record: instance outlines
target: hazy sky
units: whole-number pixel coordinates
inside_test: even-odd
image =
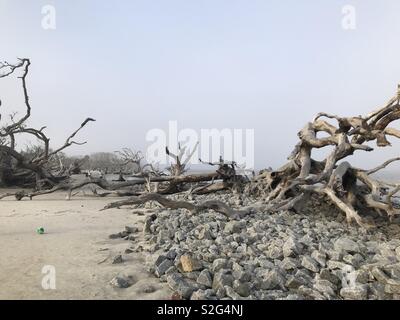
[[[89,143],[85,146],[70,148],[70,154],[83,154],[98,151],[112,151],[125,147],[146,149],[145,134],[152,128],[167,129],[169,120],[177,120],[179,128],[207,129],[240,128],[255,129],[255,154],[257,167],[277,166],[283,163],[296,142],[299,129],[319,111],[348,115],[364,114],[382,105],[393,95],[400,80],[400,0],[325,1],[317,0],[246,0],[153,0],[131,1],[69,0],[47,1],[0,0],[0,60],[15,61],[15,57],[29,57],[32,62],[29,85],[33,113],[31,123],[38,126],[47,125],[53,145],[62,144],[64,137],[89,115],[98,121],[87,127],[80,136]],[[399,155],[399,143],[392,148],[356,157],[355,163],[374,166],[386,157]],[[44,30],[41,25],[43,4],[56,6],[56,30]],[[342,29],[342,7],[351,4],[356,10],[356,30]],[[0,95],[17,96],[19,87],[0,83]]]

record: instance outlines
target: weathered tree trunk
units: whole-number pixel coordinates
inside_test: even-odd
[[[397,94],[382,108],[363,117],[341,117],[324,113],[320,113],[300,131],[298,135],[300,140],[292,153],[288,158],[289,162],[277,170],[264,171],[249,184],[246,191],[250,195],[256,194],[264,198],[271,210],[290,209],[307,200],[310,193],[316,193],[325,197],[345,213],[348,223],[354,221],[361,226],[369,227],[357,210],[365,212],[369,210],[376,210],[383,211],[391,218],[400,212],[392,200],[394,195],[400,190],[399,186],[382,182],[372,178],[371,174],[383,169],[389,164],[400,159],[396,158],[387,161],[378,167],[368,171],[352,167],[349,162],[339,162],[357,151],[372,151],[373,149],[363,143],[375,140],[378,147],[390,146],[387,136],[400,138],[400,131],[394,128],[387,127],[394,121],[400,119],[400,86]],[[312,160],[312,150],[326,147],[327,145],[335,148],[323,161]],[[337,127],[320,118],[324,117],[337,122]],[[329,136],[318,138],[316,135],[322,131]],[[392,189],[389,193],[385,194],[386,189]]]

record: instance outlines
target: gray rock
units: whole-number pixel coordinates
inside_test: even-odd
[[[135,239],[136,239],[134,235],[130,234],[128,236],[124,238],[124,240],[131,241],[135,241]]]
[[[165,255],[159,255],[155,261],[154,264],[155,266],[159,266],[160,264],[166,260],[168,260],[168,257]]]
[[[145,222],[144,220],[144,225],[143,230],[144,234],[150,234],[151,232],[151,227],[153,223],[157,216],[154,214],[151,215],[146,217]]]
[[[373,283],[368,283],[369,293],[369,299],[380,300],[388,300],[392,299],[392,295],[385,292],[385,285],[381,283],[377,282],[371,282]]]
[[[380,254],[377,254],[373,256],[372,261],[375,262],[379,263],[380,265],[391,264],[397,263],[397,258],[393,255],[388,255],[384,256]]]
[[[125,226],[125,231],[129,234],[135,233],[139,231],[137,227],[135,226]]]
[[[117,239],[126,237],[128,234],[124,232],[120,232],[118,233],[109,235],[109,239]]]
[[[201,271],[197,279],[197,283],[198,283],[207,287],[212,287],[212,283],[213,281],[212,276],[209,270],[205,269]]]
[[[289,237],[285,242],[282,248],[283,254],[286,257],[294,257],[298,255],[298,253],[299,255],[301,250],[299,242],[294,238],[293,237]]]
[[[182,274],[185,278],[193,280],[197,282],[197,279],[200,274],[200,272],[198,271],[192,271],[194,272],[190,272],[182,273]]]
[[[192,293],[191,298],[190,296],[190,300],[207,300],[207,296],[206,295],[205,290],[200,289]]]
[[[225,290],[226,296],[230,297],[233,300],[243,300],[242,296],[241,296],[236,292],[235,291],[232,287],[228,286],[225,286]]]
[[[275,266],[275,264],[269,260],[263,257],[257,257],[255,260],[260,266],[261,267],[265,269],[273,269]]]
[[[243,226],[240,222],[236,221],[230,221],[226,223],[224,228],[224,232],[228,234],[232,234],[241,232]]]
[[[395,249],[395,253],[398,261],[400,262],[400,246],[399,246]]]
[[[356,283],[362,284],[366,284],[370,281],[370,277],[369,272],[365,270],[360,269],[353,272],[353,276],[355,279]]]
[[[247,252],[247,245],[245,244],[243,244],[241,245],[236,248],[236,252],[239,256],[242,255],[246,254]]]
[[[395,263],[397,264],[387,265],[383,266],[382,268],[384,271],[390,278],[400,280],[400,263]]]
[[[251,280],[252,278],[252,274],[250,272],[242,270],[234,270],[232,274],[235,279],[243,282],[247,282]]]
[[[335,250],[341,252],[339,251],[344,251],[350,253],[360,253],[361,251],[360,246],[354,241],[350,239],[345,237],[341,237],[335,241],[334,246]]]
[[[233,288],[237,294],[238,293],[241,297],[247,297],[250,295],[251,291],[251,287],[249,283],[247,282],[243,283],[237,280],[236,279],[233,283]]]
[[[322,253],[328,254],[330,246],[328,242],[322,241],[323,242],[319,242],[318,246],[318,250]]]
[[[336,285],[338,285],[341,281],[339,277],[338,277],[334,274],[328,269],[322,269],[319,274],[320,279],[325,280],[327,280]]]
[[[308,247],[313,248],[314,246],[315,241],[313,237],[308,233],[304,235],[299,241],[299,243],[303,244]]]
[[[383,284],[385,284],[387,283],[389,279],[387,275],[378,267],[374,267],[371,271],[372,276],[379,282]]]
[[[112,264],[119,264],[123,263],[123,260],[122,255],[119,255],[115,256],[112,262]]]
[[[166,272],[169,268],[174,266],[174,265],[173,261],[169,260],[170,259],[166,259],[158,265],[155,266],[155,273],[157,277],[160,277],[166,273]]]
[[[298,288],[298,292],[302,295],[306,297],[306,298],[310,298],[314,300],[326,300],[327,298],[319,292],[303,285]]]
[[[228,269],[229,267],[229,261],[226,259],[222,258],[218,258],[213,261],[212,267],[211,269],[214,273],[222,269]]]
[[[273,244],[271,245],[270,245],[266,254],[268,258],[273,259],[279,259],[283,258],[283,252],[281,247],[277,245]]]
[[[337,287],[327,280],[323,280],[319,279],[321,280],[317,280],[313,286],[313,288],[323,294],[325,297],[330,298],[335,297],[336,295],[335,291],[337,290]]]
[[[312,258],[309,256],[304,256],[302,259],[301,264],[303,267],[315,273],[318,273],[319,271],[319,267],[317,261],[316,261]]]
[[[356,253],[357,254],[351,255],[349,254],[344,256],[343,259],[343,261],[355,267],[356,268],[358,268],[364,260],[364,259],[360,254]]]
[[[286,280],[277,270],[273,269],[266,272],[265,276],[264,274],[264,279],[261,284],[261,288],[264,290],[270,290],[278,288],[284,288],[284,283],[285,285]]]
[[[176,292],[183,298],[185,299],[189,299],[194,291],[195,291],[199,288],[195,285],[195,283],[189,280],[184,278],[181,274],[177,273],[173,273],[167,276],[167,282],[170,288]]]
[[[389,294],[400,294],[400,280],[388,279],[385,285],[385,289],[384,291]]]
[[[232,272],[239,272],[243,271],[243,267],[238,263],[234,261],[232,263],[232,268],[231,266]]]
[[[340,296],[344,298],[346,300],[363,300],[367,299],[368,295],[368,287],[365,285],[356,285],[358,286],[342,288],[340,291]]]
[[[230,270],[224,269],[222,269],[217,272],[214,275],[212,286],[212,289],[216,291],[218,291],[218,289],[224,289],[225,286],[232,286],[234,279],[232,275]]]
[[[327,253],[328,256],[330,260],[339,261],[342,259],[343,255],[341,251],[332,250],[328,250]]]
[[[342,269],[346,267],[347,266],[351,266],[343,262],[331,260],[330,259],[327,263],[327,267],[332,270],[337,269]]]
[[[387,243],[384,243],[379,246],[379,254],[384,257],[387,258],[391,258],[391,260],[398,259],[396,259],[396,255],[395,248]]]
[[[145,284],[143,288],[141,288],[139,292],[145,293],[147,294],[152,293],[158,290],[157,289],[157,288],[150,284]]]
[[[326,265],[326,254],[317,250],[314,250],[311,255],[312,258],[316,261],[317,261],[320,266],[324,268]]]
[[[203,226],[199,231],[198,236],[197,236],[199,240],[210,239],[212,239],[212,235],[211,231],[207,228],[206,228]]]
[[[283,299],[286,300],[304,300],[304,297],[301,296],[297,294],[289,294]]]
[[[385,292],[391,294],[400,294],[400,284],[399,282],[395,283],[389,282],[385,285]]]
[[[177,254],[176,250],[171,250],[166,254],[166,258],[171,259],[169,260],[174,260],[176,258]]]
[[[186,240],[186,233],[181,230],[175,232],[174,238],[176,242],[184,242],[182,241]]]
[[[161,230],[158,234],[157,239],[157,243],[159,244],[163,244],[169,241],[171,237],[170,236],[170,232],[167,230]]]
[[[369,253],[369,254],[378,252],[379,243],[376,241],[367,241],[366,240],[365,245],[367,249],[367,253]]]
[[[174,266],[172,266],[166,270],[164,274],[165,276],[169,276],[167,275],[178,272],[177,268]]]
[[[203,289],[199,289],[192,294],[191,299],[192,300],[215,300],[217,299],[216,294],[212,289],[208,289],[204,290]]]
[[[304,280],[301,278],[296,277],[294,276],[290,276],[286,282],[285,285],[286,288],[291,289],[297,289],[301,286],[305,284]]]
[[[287,271],[291,270],[295,270],[297,269],[299,265],[298,260],[288,257],[286,257],[281,261],[280,266],[281,268]]]
[[[310,276],[311,272],[305,269],[300,269],[296,271],[295,276],[299,278],[299,279],[303,279],[304,283],[311,283],[313,281],[313,277]]]
[[[221,300],[221,299],[225,298],[226,294],[226,291],[225,287],[221,287],[216,290],[216,295],[217,299]]]
[[[115,277],[110,281],[110,283],[113,287],[120,288],[127,288],[131,286],[132,284],[132,282],[130,278],[129,277],[127,278],[119,276]]]

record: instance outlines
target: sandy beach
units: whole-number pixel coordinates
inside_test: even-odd
[[[116,209],[105,211],[98,211],[110,202],[110,198],[95,198],[76,196],[70,201],[65,201],[65,193],[60,193],[37,197],[32,200],[15,201],[12,197],[2,200],[0,204],[0,299],[167,299],[172,295],[166,284],[161,283],[145,270],[145,257],[140,253],[132,253],[124,256],[124,262],[120,264],[112,264],[112,258],[125,250],[130,244],[122,239],[112,240],[107,237],[145,218],[141,216],[133,215],[129,209]],[[47,265],[54,266],[56,273],[56,290],[46,290],[42,288],[42,280],[44,276],[41,269]],[[132,277],[133,285],[125,289],[115,288],[109,284],[111,279],[121,274]],[[45,234],[40,235],[35,232],[38,227],[45,228]]]
[[[400,20],[394,17],[400,10],[400,1],[316,1],[86,1],[17,1],[0,0],[0,32],[3,43],[0,59],[0,300],[61,300],[123,300],[140,306],[129,309],[138,314],[148,313],[150,318],[189,316],[180,302],[208,301],[194,304],[192,310],[200,314],[236,316],[231,307],[246,305],[246,301],[305,300],[400,300],[400,68],[398,59]],[[203,304],[215,308],[206,312],[194,306]],[[246,310],[251,311],[261,314],[252,304]],[[279,316],[287,308],[278,307]],[[218,313],[217,306],[228,307]]]

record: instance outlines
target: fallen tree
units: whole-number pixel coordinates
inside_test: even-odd
[[[395,200],[395,196],[400,190],[400,184],[392,184],[378,180],[372,176],[394,162],[399,161],[400,157],[389,159],[377,167],[369,170],[354,167],[346,160],[356,152],[370,152],[374,149],[366,143],[373,142],[379,147],[390,147],[389,137],[400,138],[400,130],[394,128],[390,125],[400,118],[400,85],[396,95],[382,107],[364,116],[344,117],[321,112],[303,127],[298,134],[299,140],[285,165],[276,170],[268,169],[262,171],[250,181],[247,177],[237,174],[235,164],[222,161],[207,164],[218,167],[214,172],[199,174],[187,174],[187,166],[198,145],[190,152],[180,146],[175,154],[166,146],[166,153],[174,161],[165,173],[155,168],[152,164],[142,164],[143,157],[140,152],[136,152],[126,149],[119,153],[123,165],[131,164],[135,167],[134,180],[125,180],[122,175],[122,169],[119,180],[110,182],[103,178],[88,178],[82,181],[75,182],[65,176],[56,175],[49,165],[59,152],[74,144],[84,144],[72,140],[86,124],[94,119],[88,118],[67,139],[61,147],[51,150],[49,146],[50,139],[44,133],[45,127],[39,129],[29,128],[26,124],[31,112],[26,85],[26,79],[30,63],[29,59],[22,59],[19,64],[13,65],[6,63],[0,64],[0,78],[10,76],[17,70],[22,70],[21,78],[26,110],[25,114],[17,120],[13,114],[10,124],[0,127],[0,150],[2,167],[0,177],[13,181],[19,177],[34,177],[37,190],[31,192],[21,191],[0,195],[0,199],[14,195],[18,201],[26,197],[31,199],[36,196],[66,189],[69,199],[73,191],[88,185],[95,185],[104,191],[97,196],[115,195],[140,197],[123,200],[127,204],[135,204],[141,201],[156,201],[168,207],[178,205],[159,196],[183,192],[194,194],[205,194],[230,189],[264,201],[266,209],[270,211],[289,210],[300,211],[314,193],[325,198],[345,213],[348,224],[354,221],[361,226],[370,227],[362,215],[374,211],[391,219],[400,213],[399,205]],[[32,135],[42,142],[42,151],[28,159],[15,149],[15,136],[22,133]],[[313,150],[331,148],[324,160],[313,159]],[[183,207],[195,211],[196,205],[184,203]],[[44,182],[50,187],[46,190],[41,190]],[[143,185],[143,189],[125,189]],[[109,206],[119,206],[119,202]],[[153,195],[146,198],[146,194]]]
[[[144,204],[151,201],[157,202],[166,208],[173,209],[178,209],[182,208],[188,210],[193,213],[200,212],[204,210],[213,210],[217,212],[221,213],[231,219],[240,219],[251,212],[253,208],[248,208],[243,210],[239,210],[233,209],[221,201],[215,200],[206,201],[197,205],[189,202],[183,201],[175,201],[168,199],[163,196],[159,194],[153,193],[149,193],[136,197],[131,197],[128,199],[118,201],[108,204],[101,210],[105,210],[113,208],[119,208],[123,206],[132,205],[137,205]]]
[[[399,158],[389,160],[372,170],[366,170],[353,167],[345,159],[357,151],[371,152],[373,149],[365,143],[374,141],[378,147],[386,147],[391,145],[387,137],[400,138],[400,131],[388,126],[400,118],[400,85],[397,94],[382,107],[364,116],[348,117],[342,117],[321,112],[298,133],[299,141],[288,158],[288,162],[277,170],[266,170],[256,177],[253,182],[246,187],[247,194],[256,195],[263,198],[271,210],[300,210],[312,194],[319,194],[326,198],[344,212],[348,223],[353,221],[367,228],[371,226],[361,217],[359,213],[367,213],[372,210],[385,214],[391,219],[400,212],[393,201],[393,196],[400,190],[400,186],[379,181],[371,176]],[[321,162],[312,158],[312,150],[331,146],[333,149]],[[319,133],[325,133],[325,136],[319,137]],[[335,124],[330,123],[329,120],[333,120]]]
[[[122,191],[126,188],[142,185],[149,183],[166,183],[174,185],[174,186],[184,184],[194,184],[202,182],[211,182],[207,187],[215,184],[211,181],[223,179],[218,172],[213,172],[209,173],[174,176],[155,176],[138,178],[121,182],[109,181],[103,177],[101,178],[92,178],[88,177],[80,181],[71,181],[70,179],[60,182],[52,188],[45,190],[41,190],[29,192],[25,191],[19,191],[12,193],[7,193],[0,195],[0,199],[8,197],[15,196],[18,201],[26,197],[31,199],[36,196],[53,193],[60,190],[67,191],[68,193],[67,199],[70,199],[72,191],[76,190],[88,185],[96,185],[101,189],[105,190],[107,194],[118,194],[129,193]],[[146,191],[144,190],[133,194],[139,194],[146,193]],[[162,194],[167,194],[162,190],[157,190]],[[192,190],[192,194],[197,192]],[[201,190],[198,194],[202,194]]]
[[[375,168],[368,170],[353,167],[346,159],[357,151],[371,152],[375,150],[366,143],[375,142],[378,147],[386,147],[391,145],[387,137],[400,138],[400,131],[389,125],[400,118],[400,85],[397,94],[382,107],[364,116],[342,117],[325,113],[320,113],[310,122],[306,124],[298,134],[299,140],[285,165],[276,170],[264,170],[250,182],[239,179],[237,183],[244,187],[244,192],[247,196],[262,199],[266,205],[264,209],[270,212],[285,210],[301,211],[313,194],[319,195],[332,203],[346,215],[346,220],[349,225],[354,221],[359,225],[369,229],[373,225],[365,220],[362,215],[375,211],[381,215],[385,214],[390,220],[400,213],[400,204],[394,201],[394,195],[400,191],[400,184],[393,184],[381,181],[371,176],[392,163],[400,160],[400,157],[390,159]],[[332,149],[322,161],[313,160],[312,153],[313,149],[319,149],[331,146]],[[232,168],[221,160],[217,172],[222,176]],[[118,207],[121,203],[130,204],[136,204],[141,202],[136,198],[122,202],[111,203],[110,207]],[[220,189],[215,185],[202,187],[211,191]],[[229,177],[235,177],[234,169]],[[222,186],[228,182],[223,180]]]
[[[50,149],[50,139],[45,133],[46,127],[37,128],[29,127],[27,123],[31,115],[31,108],[27,86],[27,77],[29,72],[29,68],[31,63],[29,59],[20,59],[18,64],[11,64],[7,62],[0,63],[0,78],[9,77],[19,72],[21,75],[17,77],[21,81],[25,112],[18,118],[16,113],[10,115],[10,119],[9,123],[4,122],[0,127],[0,176],[5,184],[13,186],[17,185],[26,186],[30,186],[34,185],[37,189],[41,189],[45,187],[53,187],[69,177],[64,174],[64,170],[54,170],[54,163],[59,163],[56,155],[72,145],[82,145],[86,143],[73,140],[76,135],[90,122],[95,120],[91,118],[84,120],[80,126],[68,136],[64,144],[54,149]],[[16,149],[16,138],[21,135],[28,135],[39,140],[41,147],[36,149],[40,152],[36,152],[31,158]],[[0,121],[3,120],[0,113]],[[2,104],[0,99],[0,108]]]

